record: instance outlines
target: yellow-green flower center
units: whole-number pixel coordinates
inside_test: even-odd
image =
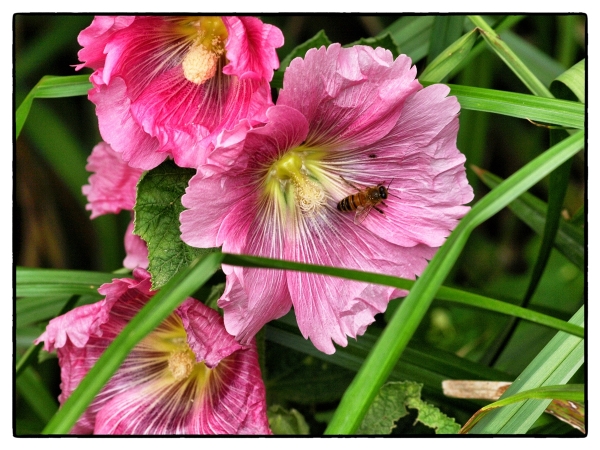
[[[161,375],[157,377],[158,384],[164,386],[177,382],[194,383],[200,392],[210,373],[210,371],[203,362],[196,362],[196,356],[187,342],[187,335],[180,318],[173,314],[139,344],[141,350],[150,351],[155,357],[157,362],[161,360],[167,362],[165,368]]]
[[[286,203],[296,205],[304,215],[311,216],[318,212],[326,202],[326,196],[321,184],[315,176],[318,171],[316,166],[317,160],[316,156],[318,152],[310,151],[300,147],[287,152],[272,164],[267,177],[266,192],[277,197],[283,196]]]
[[[217,71],[221,57],[225,55],[225,45],[228,35],[226,28],[222,20],[218,17],[198,17],[186,23],[185,28],[186,34],[190,35],[192,42],[182,62],[182,66],[185,78],[190,81],[197,84],[201,84],[214,76]]]

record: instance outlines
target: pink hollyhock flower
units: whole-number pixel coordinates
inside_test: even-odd
[[[75,434],[271,434],[266,413],[265,389],[261,376],[255,343],[243,347],[225,331],[222,319],[217,312],[189,297],[156,329],[137,345],[70,431]],[[104,351],[128,322],[144,305],[153,294],[150,290],[150,276],[144,269],[135,269],[135,279],[117,279],[100,287],[99,292],[107,297],[103,301],[79,307],[50,321],[46,330],[35,342],[44,342],[45,351],[57,350],[61,372],[61,391],[59,402],[63,404]]]
[[[263,120],[266,109],[272,105],[269,82],[279,64],[275,49],[283,45],[283,36],[280,30],[253,17],[147,16],[97,16],[89,27],[80,33],[78,41],[83,47],[79,53],[81,63],[76,68],[90,67],[95,70],[91,77],[92,87],[88,97],[96,106],[101,135],[132,166],[148,170],[154,168],[170,155],[180,167],[194,167],[204,161],[206,150],[220,131],[233,127],[240,119]]]
[[[122,154],[116,152],[106,142],[101,142],[94,147],[88,159],[87,170],[93,173],[89,178],[89,184],[82,187],[82,192],[88,198],[87,210],[92,210],[91,219],[107,213],[117,214],[122,210],[133,210],[136,198],[136,186],[144,170],[130,167],[122,158]],[[125,268],[132,269],[137,267],[148,268],[148,251],[145,241],[138,236],[133,234],[133,220],[128,227],[124,239],[126,254],[123,264]]]
[[[181,203],[187,208],[180,216],[182,240],[195,247],[222,247],[224,251],[375,272],[415,279],[469,207],[463,205],[474,197],[465,175],[465,158],[456,147],[459,104],[445,85],[433,85],[424,89],[415,78],[417,72],[405,54],[394,60],[389,51],[362,46],[343,48],[335,44],[308,51],[304,59],[296,58],[287,69],[277,105],[267,110],[268,122],[262,127],[243,122],[234,129],[223,133],[204,165],[191,180]],[[227,275],[226,289],[218,305],[224,309],[225,327],[243,343],[248,342],[263,325],[294,308],[300,330],[321,352],[334,353],[333,341],[345,347],[348,338],[362,334],[378,312],[384,311],[390,299],[406,293],[389,287],[300,272],[234,267],[223,267]],[[375,202],[385,199],[368,213],[358,200],[367,187],[376,187]]]

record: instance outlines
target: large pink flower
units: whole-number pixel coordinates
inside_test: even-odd
[[[270,434],[266,412],[265,388],[261,376],[255,343],[243,347],[225,331],[222,319],[218,313],[196,300],[188,297],[165,321],[138,344],[74,426],[71,433],[78,434]],[[115,279],[112,283],[103,285],[98,291],[107,297],[100,302],[79,307],[64,315],[51,320],[46,330],[35,343],[44,341],[46,351],[57,350],[61,372],[61,385],[60,404],[64,403],[97,360],[130,319],[139,311],[153,294],[150,290],[150,276],[144,269],[135,269],[135,279]]]
[[[465,176],[464,157],[456,148],[459,104],[445,85],[434,85],[423,89],[415,78],[416,70],[406,55],[394,59],[389,51],[362,46],[344,48],[337,44],[308,51],[304,59],[296,58],[287,69],[276,106],[269,109],[264,127],[242,122],[235,129],[222,134],[216,146],[190,182],[181,203],[187,208],[181,215],[182,240],[195,247],[222,246],[224,251],[363,270],[411,278],[418,275],[466,211],[473,194]],[[293,305],[301,333],[323,352],[334,353],[333,341],[345,347],[348,337],[362,334],[378,312],[384,311],[390,299],[404,293],[388,287],[299,272],[226,267],[227,285],[219,304],[224,309],[225,327],[244,344],[267,322],[285,314]],[[361,214],[336,208],[342,199],[378,185],[387,191],[387,198],[364,218],[364,207],[348,201]]]
[[[95,103],[102,136],[131,166],[146,169],[154,168],[170,155],[180,167],[194,167],[204,161],[206,149],[211,146],[216,135],[224,129],[233,127],[240,119],[263,120],[265,111],[272,104],[269,82],[279,63],[275,49],[283,44],[283,36],[280,30],[253,17],[147,16],[97,16],[89,27],[79,34],[79,43],[83,46],[78,55],[82,63],[77,68],[89,67],[95,70],[91,77],[93,85],[88,97]]]
[[[136,186],[144,170],[130,167],[122,158],[122,154],[115,152],[107,142],[100,142],[93,149],[85,169],[92,172],[88,184],[82,187],[82,192],[88,198],[87,210],[91,210],[91,219],[107,213],[116,214],[123,210],[133,210],[136,198]],[[124,239],[126,254],[123,264],[126,268],[133,269],[137,267],[147,268],[149,263],[146,243],[138,236],[133,233],[133,220],[128,227]]]

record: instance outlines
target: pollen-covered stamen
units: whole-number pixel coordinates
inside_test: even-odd
[[[196,30],[196,34],[190,47],[182,62],[182,66],[185,78],[190,81],[197,84],[201,84],[214,77],[219,67],[219,61],[225,53],[225,45],[228,34],[222,20],[217,17],[201,17],[189,24]]]
[[[169,355],[168,362],[168,367],[175,380],[178,381],[187,378],[191,373],[194,368],[195,363],[195,359],[193,353],[189,350],[177,351],[173,352]]]
[[[294,190],[294,200],[304,214],[311,215],[315,214],[326,202],[325,193],[321,185],[310,177],[301,157],[298,153],[291,151],[282,156],[273,166],[271,171],[271,175],[278,180],[282,190],[286,189],[291,185]]]

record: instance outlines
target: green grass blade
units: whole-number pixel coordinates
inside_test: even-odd
[[[549,183],[548,206],[541,243],[528,287],[523,299],[522,304],[526,306],[532,297],[540,281],[549,259],[560,223],[562,208],[569,182],[572,158],[564,163],[549,175]],[[568,134],[563,130],[551,130],[551,142],[555,143],[559,141],[558,139],[552,139],[553,136],[564,138]]]
[[[465,59],[450,75],[450,77],[454,77],[459,72],[471,66],[477,66],[479,69],[479,64],[474,64],[473,61],[483,52],[487,49],[487,44],[483,39],[475,45],[473,49]],[[493,25],[497,33],[501,33],[504,32],[517,24],[527,16],[522,15],[510,15],[504,17]]]
[[[438,289],[453,266],[473,229],[499,211],[532,186],[582,149],[585,143],[583,130],[578,132],[551,148],[516,172],[503,183],[479,201],[461,221],[428,265],[396,312],[341,401],[327,429],[325,434],[351,434],[356,431],[378,390],[383,384],[429,307]]]
[[[527,390],[545,386],[564,384],[568,382],[584,361],[584,343],[582,339],[559,332],[516,379],[499,400]],[[513,404],[491,412],[472,428],[470,434],[522,434],[528,431],[535,421],[544,411],[551,400],[529,400],[523,403]],[[584,309],[582,306],[579,311],[569,321],[581,327],[584,323]]]
[[[532,44],[524,38],[510,31],[502,32],[500,37],[506,44],[520,59],[544,86],[549,86],[553,80],[563,72],[565,68],[559,63],[553,59],[547,54]]]
[[[73,284],[90,287],[96,289],[105,283],[109,283],[118,276],[114,274],[76,270],[69,270],[34,268],[17,266],[16,271],[16,279],[17,287],[27,285],[32,285]]]
[[[526,390],[510,396],[505,397],[482,408],[463,426],[460,433],[466,433],[490,411],[505,406],[530,399],[557,399],[584,402],[584,385],[552,385]]]
[[[585,269],[585,241],[583,228],[577,226],[560,218],[559,221],[559,226],[554,244],[556,248],[560,252],[583,272]],[[512,202],[509,207],[513,213],[539,235],[542,235],[544,228],[547,208],[546,204],[530,193],[524,193],[517,199]],[[493,188],[499,185],[503,180],[487,171],[477,168],[473,168],[480,178],[488,187]]]
[[[543,97],[551,98],[553,97],[550,92],[512,50],[488,24],[481,16],[468,16],[474,25],[480,28],[483,37],[490,47],[505,63],[517,76],[533,94]]]
[[[235,266],[261,268],[272,268],[288,270],[294,270],[327,275],[385,285],[408,290],[414,285],[415,281],[382,274],[325,266],[300,263],[246,255],[237,255],[224,253],[223,263]],[[465,291],[441,286],[436,296],[437,299],[458,303],[520,318],[558,330],[564,331],[582,337],[584,333],[583,329],[556,318],[501,301]]]
[[[51,418],[58,408],[58,402],[54,397],[46,388],[34,370],[28,367],[23,372],[21,376],[16,379],[16,388],[19,394],[24,398],[41,420],[46,421]]]
[[[466,20],[466,17],[461,15],[441,15],[435,17],[430,37],[430,41],[428,53],[428,65],[436,58],[449,46],[459,39],[463,33],[464,24]]]
[[[18,138],[31,108],[34,98],[55,98],[85,95],[92,86],[89,80],[89,75],[75,75],[66,77],[48,76],[43,77],[29,93],[18,108],[15,115],[15,123],[16,137]]]
[[[434,22],[435,16],[406,16],[397,20],[382,31],[378,36],[382,36],[389,34],[397,45],[398,49],[401,54],[405,54],[411,57],[413,64],[415,64],[428,54],[431,31]]]
[[[452,353],[441,350],[420,343],[414,348],[408,347],[395,366],[390,375],[390,379],[398,381],[410,379],[422,382],[428,391],[441,397],[443,396],[442,381],[449,378],[454,379],[485,379],[502,380],[511,378],[508,374],[459,357]],[[307,354],[325,362],[333,364],[357,372],[380,335],[372,328],[367,329],[366,333],[355,340],[349,340],[347,347],[339,348],[333,355],[328,355],[318,350],[300,334],[293,315],[288,315],[267,325],[267,340],[274,342],[291,349]]]
[[[580,102],[585,103],[585,73],[586,59],[580,61],[569,69],[558,76],[553,82],[551,86],[551,89],[557,97],[564,98],[569,98],[565,91],[559,88],[559,86],[563,85],[570,90],[570,91]],[[560,91],[558,92],[554,92],[554,88]]]
[[[489,89],[454,85],[450,84],[451,91],[449,95],[456,95],[462,109],[494,113],[539,122],[557,125],[568,128],[583,129],[585,125],[585,106],[578,102],[538,97],[531,95],[514,93]],[[423,82],[424,86],[432,83]]]
[[[192,264],[172,278],[140,311],[124,328],[117,338],[112,342],[61,408],[52,418],[43,431],[44,434],[63,434],[68,432],[96,395],[110,378],[137,343],[160,324],[178,305],[205,283],[220,266],[222,257],[221,253],[215,252],[206,255],[204,258],[195,260]]]
[[[440,82],[444,80],[452,70],[462,62],[469,53],[478,36],[477,30],[474,29],[461,37],[442,51],[439,54],[424,70],[419,77],[419,81],[436,82]]]

